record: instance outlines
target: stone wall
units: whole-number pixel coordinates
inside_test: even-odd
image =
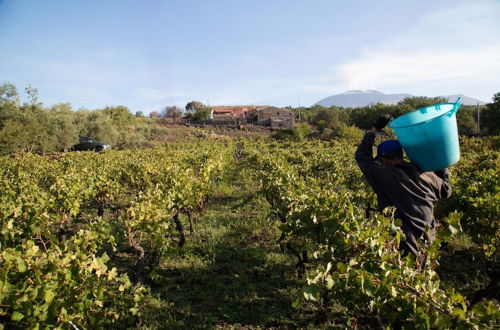
[[[259,125],[263,125],[275,128],[282,128],[293,129],[295,122],[295,117],[294,113],[290,110],[277,108],[268,108],[264,109],[258,109],[258,118],[257,122]]]

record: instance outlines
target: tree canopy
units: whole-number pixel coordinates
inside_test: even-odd
[[[13,84],[7,82],[0,85],[0,155],[24,151],[40,153],[60,151],[77,143],[79,136],[88,136],[111,145],[115,148],[138,145],[146,142],[150,134],[149,129],[143,121],[150,119],[134,116],[126,106],[109,106],[102,109],[74,111],[69,103],[61,103],[55,104],[50,107],[44,107],[38,98],[38,90],[30,85],[23,90],[26,94],[27,102],[20,104],[20,99],[17,89]]]
[[[492,102],[486,105],[486,109],[482,112],[480,121],[481,127],[481,133],[485,132],[483,133],[494,135],[498,135],[500,132],[500,91],[492,96]]]
[[[195,122],[204,122],[208,120],[210,116],[211,111],[211,107],[207,106],[202,103],[198,101],[191,101],[186,104],[186,110],[187,112],[185,116],[188,120]]]
[[[314,125],[321,131],[327,128],[338,132],[344,127],[352,125],[364,130],[369,129],[379,116],[387,113],[396,118],[404,114],[420,108],[439,103],[448,103],[447,99],[439,97],[432,98],[426,97],[408,97],[394,105],[389,105],[380,103],[358,108],[343,108],[334,106],[327,108],[316,105],[309,108],[301,109],[301,117],[306,121]],[[486,106],[482,106],[481,115],[481,133],[493,135],[499,134],[500,130],[500,93],[496,93],[493,98],[493,102]],[[460,134],[477,134],[477,106],[472,106],[462,105],[460,109],[457,113],[457,123]],[[298,114],[298,109],[294,109],[294,113]]]

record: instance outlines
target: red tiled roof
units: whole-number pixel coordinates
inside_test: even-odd
[[[236,116],[242,116],[246,114],[247,112],[252,111],[258,108],[266,107],[268,106],[260,106],[250,105],[248,106],[214,106],[212,107],[214,116],[215,115],[220,114],[232,114]]]

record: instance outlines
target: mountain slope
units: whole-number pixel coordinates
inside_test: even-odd
[[[449,100],[449,102],[456,102],[459,96],[462,100],[462,104],[467,105],[477,105],[478,103],[481,105],[483,105],[487,103],[464,95],[462,94],[455,94],[453,95],[443,96]]]
[[[336,106],[347,107],[362,107],[371,104],[381,103],[388,104],[395,104],[407,97],[412,97],[415,96],[407,93],[395,94],[387,94],[374,90],[360,91],[362,90],[352,90],[339,94],[330,96],[319,101],[314,105],[320,105],[326,107]],[[485,104],[485,102],[465,96],[461,94],[454,94],[456,95],[440,96],[448,99],[451,102],[455,102],[459,96],[462,98],[462,104],[467,105]]]

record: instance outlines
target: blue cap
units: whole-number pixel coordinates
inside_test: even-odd
[[[379,144],[377,148],[377,156],[383,156],[391,154],[402,150],[402,146],[398,140],[386,140]]]

